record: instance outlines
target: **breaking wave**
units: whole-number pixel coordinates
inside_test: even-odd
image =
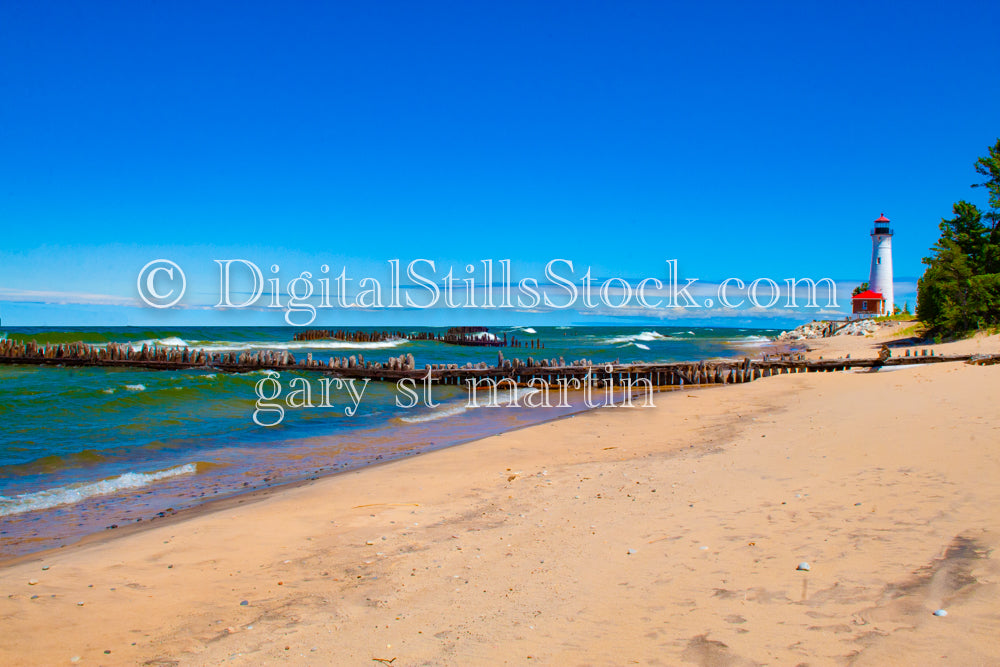
[[[0,496],[0,516],[7,516],[32,511],[46,509],[62,505],[74,504],[95,496],[111,494],[125,490],[143,487],[158,481],[181,475],[197,473],[197,464],[190,463],[163,470],[145,473],[127,473],[114,477],[93,482],[73,484],[10,497]]]
[[[614,337],[601,342],[606,345],[619,345],[633,343],[648,342],[670,340],[675,340],[674,338],[663,335],[655,331],[644,331],[638,334]],[[649,349],[648,346],[642,349]]]
[[[513,390],[507,389],[497,391],[495,400],[489,400],[490,393],[482,387],[477,394],[476,406],[470,406],[466,400],[451,405],[438,407],[424,413],[398,418],[403,423],[423,423],[442,419],[464,413],[472,409],[480,408],[518,406],[528,396],[539,392],[539,389],[519,387]]]

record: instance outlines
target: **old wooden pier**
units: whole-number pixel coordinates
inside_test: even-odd
[[[412,353],[391,357],[383,362],[367,360],[360,354],[321,361],[308,354],[298,359],[288,351],[265,350],[254,352],[215,352],[184,347],[144,346],[138,350],[127,344],[110,343],[100,346],[81,343],[38,345],[35,341],[0,340],[0,364],[48,365],[69,367],[102,366],[165,370],[206,369],[227,372],[247,372],[260,370],[321,372],[340,377],[392,382],[405,378],[420,380],[429,376],[434,383],[459,386],[469,381],[508,379],[523,386],[536,379],[552,384],[572,380],[611,381],[618,385],[624,382],[647,384],[656,387],[718,385],[749,382],[762,377],[792,373],[825,372],[956,361],[983,364],[1000,363],[1000,355],[966,355],[936,356],[924,350],[922,355],[869,359],[806,360],[800,355],[779,355],[756,359],[724,359],[696,362],[659,363],[598,363],[585,359],[568,362],[562,358],[544,359],[507,359],[500,351],[496,364],[430,364],[418,369]]]

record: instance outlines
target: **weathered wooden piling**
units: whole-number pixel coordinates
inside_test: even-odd
[[[537,359],[533,357],[508,359],[498,350],[496,366],[480,363],[426,365],[418,371],[413,354],[408,353],[373,363],[361,354],[318,360],[310,352],[300,361],[288,350],[262,350],[254,352],[216,352],[193,348],[122,344],[90,345],[81,342],[41,345],[32,340],[1,339],[0,344],[0,363],[60,366],[116,366],[163,370],[210,369],[228,372],[245,372],[264,369],[317,371],[337,376],[393,382],[403,378],[422,379],[430,372],[432,382],[458,385],[485,380],[510,380],[522,385],[537,379],[551,383],[573,380],[592,382],[642,380],[656,387],[699,386],[750,382],[756,379],[777,374],[807,372],[827,372],[908,364],[962,361],[983,365],[997,363],[1000,355],[961,355],[945,356],[930,354],[872,359],[805,360],[801,355],[775,355],[758,361],[752,359],[670,363],[616,363],[595,365],[593,360]]]

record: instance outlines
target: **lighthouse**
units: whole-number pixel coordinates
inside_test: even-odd
[[[892,256],[892,250],[891,246],[893,234],[889,219],[882,214],[874,222],[874,226],[871,233],[872,243],[872,253],[869,283],[869,291],[882,294],[884,306],[884,313],[890,316],[893,312],[894,302]]]

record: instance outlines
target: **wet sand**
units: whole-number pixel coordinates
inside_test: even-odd
[[[466,444],[176,516],[156,527],[29,557],[0,570],[0,664],[155,664],[374,664],[413,665],[434,664],[963,665],[1000,663],[997,547],[1000,543],[1000,421],[995,408],[1000,368],[951,363],[878,372],[783,375],[747,384],[658,395],[656,409],[607,408]],[[874,341],[857,338],[835,344],[860,349]]]

